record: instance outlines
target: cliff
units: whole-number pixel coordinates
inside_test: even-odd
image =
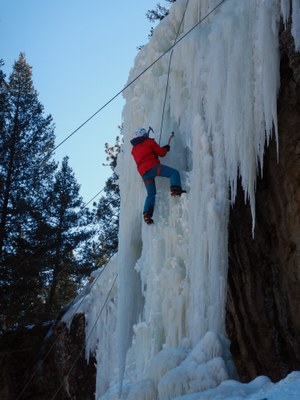
[[[172,399],[178,396],[215,387],[233,375],[226,336],[231,340],[230,349],[238,377],[245,383],[259,375],[265,375],[275,381],[300,368],[300,322],[298,317],[299,285],[299,185],[300,64],[289,25],[279,30],[280,56],[280,89],[276,108],[279,74],[278,39],[279,3],[287,16],[287,1],[226,2],[206,24],[176,47],[172,63],[165,121],[166,128],[176,132],[167,163],[180,169],[188,194],[178,202],[169,199],[167,183],[158,185],[157,204],[153,229],[142,225],[141,212],[145,189],[137,176],[130,154],[132,133],[136,127],[159,122],[167,80],[168,60],[162,60],[125,93],[126,105],[124,109],[124,143],[118,162],[120,174],[121,204],[119,253],[102,273],[95,273],[93,286],[80,304],[80,311],[86,315],[77,328],[71,328],[70,333],[60,323],[56,328],[64,330],[53,359],[43,361],[32,390],[37,393],[48,388],[49,376],[48,367],[55,372],[52,389],[62,383],[61,399],[90,399],[96,387],[97,399],[118,399],[119,381],[123,382],[123,396],[128,399]],[[172,43],[186,3],[179,0],[172,9],[169,17],[159,25],[150,44],[139,53],[130,77],[135,77]],[[186,31],[208,11],[209,3],[190,0],[182,30]],[[86,366],[83,353],[70,381],[68,372],[73,365],[80,348],[75,339],[79,328],[80,343],[86,342],[86,355],[95,354]],[[12,388],[15,371],[10,360],[2,372],[8,372],[5,379]],[[62,356],[61,349],[70,349]],[[97,361],[97,373],[92,364]],[[84,377],[80,384],[76,376]]]
[[[289,29],[281,31],[280,39],[281,59],[281,84],[278,102],[279,150],[278,158],[274,138],[265,152],[263,173],[257,183],[256,202],[257,208],[254,237],[252,237],[252,223],[249,205],[245,204],[243,192],[239,186],[237,199],[231,210],[230,217],[228,289],[227,312],[227,331],[232,343],[232,352],[239,375],[242,380],[247,381],[261,374],[266,375],[276,381],[287,375],[287,372],[300,369],[300,321],[299,317],[300,285],[299,263],[300,233],[300,158],[300,55],[295,52],[293,40]]]
[[[94,400],[96,370],[93,356],[87,364],[85,357],[85,320],[83,314],[75,314],[69,331],[63,323],[58,322],[51,328],[47,325],[18,328],[14,331],[4,334],[0,339],[0,399],[5,400],[48,400],[52,399],[61,400]]]

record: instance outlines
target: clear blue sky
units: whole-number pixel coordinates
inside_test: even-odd
[[[55,123],[56,145],[60,142],[125,86],[129,72],[137,52],[136,47],[147,43],[151,24],[145,17],[146,11],[155,7],[157,0],[140,1],[136,0],[127,1],[121,0],[1,0],[0,11],[0,56],[5,62],[4,70],[8,75],[20,52],[24,52],[28,63],[32,66],[34,84],[39,93],[39,99],[45,108],[45,114],[51,114]],[[81,185],[81,193],[85,201],[89,201],[104,185],[106,180],[111,174],[110,168],[101,166],[105,160],[104,143],[114,144],[115,138],[119,133],[118,126],[122,121],[121,116],[124,103],[123,96],[119,97],[56,151],[55,159],[59,161],[67,154],[70,158],[69,162],[75,173],[77,180]]]

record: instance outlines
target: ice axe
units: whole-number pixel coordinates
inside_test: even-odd
[[[171,136],[170,134],[168,141],[168,144],[169,146],[171,141],[174,137],[174,132],[171,132]]]
[[[148,137],[151,131],[154,135],[154,131],[152,127],[150,125],[148,131]]]

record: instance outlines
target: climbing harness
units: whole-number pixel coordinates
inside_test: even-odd
[[[53,152],[57,149],[77,132],[92,119],[114,100],[125,90],[128,88],[143,75],[154,65],[161,59],[180,42],[188,35],[227,0],[221,0],[217,5],[193,26],[184,34],[177,40],[163,53],[156,59],[144,70],[139,74],[131,81],[121,90],[116,94],[100,108],[92,115],[79,126],[57,145],[53,150]],[[104,189],[103,188],[89,201],[84,205],[86,206],[100,194]],[[19,268],[30,258],[32,257],[32,254],[23,260],[19,266]],[[37,253],[43,246],[40,246],[33,255]],[[150,126],[148,131],[150,134],[150,131],[154,132]],[[5,87],[9,90],[8,86],[4,80]],[[171,65],[171,56],[168,64]],[[163,110],[162,122],[163,122],[164,112]],[[186,9],[189,1],[187,0]],[[166,86],[166,94],[168,88]],[[181,23],[182,25],[183,17]],[[45,158],[42,162],[47,158]]]
[[[227,0],[222,0],[209,12],[185,33],[178,39],[179,32],[184,19],[189,0],[187,0],[186,6],[176,37],[175,42],[146,68],[112,97],[103,105],[65,138],[53,149],[52,154],[64,143],[69,139],[98,114],[134,83],[170,51],[172,50],[169,61],[168,76],[166,86],[164,104],[161,123],[161,132],[162,132],[165,108],[168,88],[172,57],[174,47],[195,29],[205,20],[218,8]],[[116,275],[104,304],[100,312],[90,333],[91,334],[95,328],[96,324],[102,313],[106,305],[117,278],[117,275]],[[19,394],[16,400],[19,400],[37,373],[39,367],[36,367],[29,379]],[[58,339],[58,336],[43,359],[42,362],[48,357]],[[74,313],[78,310],[80,306],[85,299],[89,292],[87,292],[80,301]],[[87,205],[104,190],[104,188],[94,196],[86,205]],[[95,279],[92,283],[90,290],[94,286],[101,273]],[[174,136],[174,132],[173,131],[169,138],[168,143],[169,144]],[[55,394],[53,399],[55,398],[62,386],[62,384]],[[76,359],[69,372],[70,373],[78,359]],[[154,132],[150,126],[148,132]],[[8,84],[5,85],[8,91]],[[159,143],[161,139],[161,135],[160,133]],[[109,261],[108,259],[105,268]]]

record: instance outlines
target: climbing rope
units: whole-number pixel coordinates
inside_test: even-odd
[[[187,0],[185,9],[179,28],[177,32],[177,36],[174,43],[152,63],[135,78],[130,82],[120,91],[115,95],[100,108],[91,116],[77,128],[61,142],[54,148],[53,152],[64,143],[72,136],[77,132],[108,105],[125,90],[128,88],[144,74],[155,64],[171,50],[188,35],[198,26],[205,20],[219,7],[227,0],[223,0],[219,3],[207,14],[201,19],[191,28],[182,36],[178,40],[178,35],[188,6],[189,0]],[[39,251],[42,247],[42,246],[37,249],[35,253],[28,256],[24,261],[19,264],[19,267],[24,264],[27,260]],[[86,203],[86,205],[90,203],[93,199],[101,193],[105,189],[103,189],[95,195],[90,201]],[[171,63],[171,58],[170,56],[169,65],[169,70]],[[166,88],[166,92],[167,94],[167,87]],[[166,93],[164,97],[166,98]],[[151,127],[148,128],[151,129],[153,131]]]
[[[219,7],[227,0],[221,0],[214,8],[183,35],[177,40],[177,38],[172,46],[171,46],[146,68],[131,81],[121,90],[117,93],[86,120],[72,132],[54,148],[51,154],[64,143],[69,139],[92,119],[128,88],[151,68],[170,51],[197,27],[205,20]],[[90,337],[107,303],[112,290],[117,278],[117,273],[113,282],[113,283],[102,308],[97,318],[87,339]],[[39,366],[36,366],[35,370],[16,399],[19,400],[32,381],[36,374]],[[49,355],[59,337],[59,334],[42,360],[41,363],[45,361]],[[112,255],[106,264],[102,271],[92,283],[90,291],[106,268],[108,263],[113,255]],[[171,60],[172,52],[169,61],[169,67],[165,98],[166,99],[168,87],[168,81],[170,73]],[[71,367],[67,375],[68,376],[74,367],[82,353],[83,348]],[[85,299],[89,292],[87,292],[79,303],[73,315],[77,312],[79,308]],[[54,400],[64,383],[62,383],[51,400]],[[89,204],[96,196],[102,192],[103,188],[98,194],[93,197],[87,204]],[[169,142],[171,140],[174,135],[170,135]],[[186,7],[187,8],[189,0],[187,0]],[[178,31],[179,33],[182,22],[181,23]],[[186,10],[185,11],[182,20],[183,21]],[[163,121],[160,128],[162,129]],[[164,109],[165,105],[166,100],[164,102]],[[164,116],[162,116],[162,121]]]
[[[43,358],[39,361],[38,362],[33,372],[26,383],[21,391],[18,395],[16,399],[16,400],[20,400],[22,398],[21,397],[28,388],[33,379],[36,375],[40,367],[45,361],[48,357],[52,351],[56,343],[62,334],[64,332],[61,332],[56,338]],[[102,274],[106,269],[108,265],[109,262],[114,255],[115,253],[110,256],[110,257],[101,271],[92,283],[89,289],[82,298],[79,302],[72,315],[72,316],[75,315],[94,286]],[[113,283],[113,284],[107,297],[107,299],[103,306],[99,315],[97,318],[96,322],[98,321],[103,310],[108,300],[108,298],[116,281],[117,275],[116,276]],[[57,321],[57,319],[52,325],[49,330],[50,331],[53,327]],[[72,307],[72,303],[69,308]],[[75,364],[71,367],[73,368]],[[78,358],[76,361],[77,362]]]
[[[207,14],[201,19],[191,28],[183,35],[172,45],[165,51],[147,67],[131,81],[126,85],[102,106],[93,114],[79,126],[73,131],[54,148],[51,154],[70,138],[84,126],[113,101],[127,89],[143,75],[150,69],[170,51],[188,35],[195,29],[225,2],[227,0],[222,0]]]
[[[177,40],[181,26],[183,22],[189,0],[187,1],[185,9],[177,34],[174,44],[169,48],[151,64],[134,79],[130,82],[119,92],[114,96],[105,104],[89,118],[76,129],[58,145],[57,145],[53,151],[63,144],[66,141],[103,109],[119,95],[130,86],[138,79],[157,62],[172,49],[191,32],[219,7],[226,0],[223,0],[217,5],[206,15],[201,19],[189,30],[178,40]],[[40,251],[44,246],[40,246],[35,252],[27,257],[19,264],[17,269],[21,268],[24,264],[29,259]],[[98,196],[104,189],[103,188],[90,200],[83,206],[86,206]],[[169,70],[171,63],[171,58],[170,56],[169,65]],[[150,126],[149,129],[153,131],[153,130]],[[168,88],[166,86],[166,93]],[[166,100],[166,94],[165,98]],[[163,122],[163,116],[162,119]]]
[[[15,269],[15,273],[17,271],[28,261],[41,250],[44,248],[44,245],[40,245],[35,251],[23,259],[18,265]],[[85,207],[99,195],[105,188],[102,188],[97,194],[86,203],[84,204],[84,208]],[[27,315],[26,314],[32,305],[33,304],[29,304],[25,309],[23,312],[24,315]],[[109,258],[103,269],[105,268],[108,262],[115,253],[113,253]],[[116,213],[112,215],[112,218],[118,215],[118,213]],[[116,232],[116,229],[115,229],[110,233],[113,234]],[[114,201],[112,201],[108,203],[108,207],[112,202]],[[96,248],[99,248],[101,244],[101,242],[98,247]],[[58,318],[55,318],[55,322],[57,319]],[[98,278],[100,275],[96,278],[98,279]],[[61,273],[63,272],[62,270]]]
[[[17,267],[14,270],[14,272],[16,272],[29,260],[34,256],[41,250],[44,248],[44,245],[40,245],[33,253],[31,253],[21,261],[19,262]],[[92,197],[89,201],[83,204],[82,208],[86,208],[91,202],[103,192],[105,188],[102,188],[99,192]],[[111,202],[107,204],[109,205],[113,202],[111,200]],[[78,214],[81,210],[80,210],[76,213]],[[25,312],[27,310],[26,308]]]
[[[166,103],[167,95],[168,90],[170,73],[171,67],[172,58],[174,49],[172,49],[169,59],[168,69],[166,86],[165,90],[165,94],[164,98],[162,115],[160,127],[159,143],[160,145],[162,134],[163,126]],[[179,35],[180,30],[184,20],[187,9],[189,2],[189,0],[187,0],[182,18],[179,25],[175,39],[174,44],[175,45]]]
[[[111,287],[109,291],[102,307],[95,321],[89,334],[86,339],[87,342],[88,340],[92,334],[96,326],[109,299],[111,293],[115,284],[118,274],[116,274]],[[82,346],[82,348],[80,352],[79,352],[77,356],[66,375],[64,377],[61,383],[51,400],[54,400],[62,387],[65,379],[69,376],[71,372],[81,356],[86,346]]]

